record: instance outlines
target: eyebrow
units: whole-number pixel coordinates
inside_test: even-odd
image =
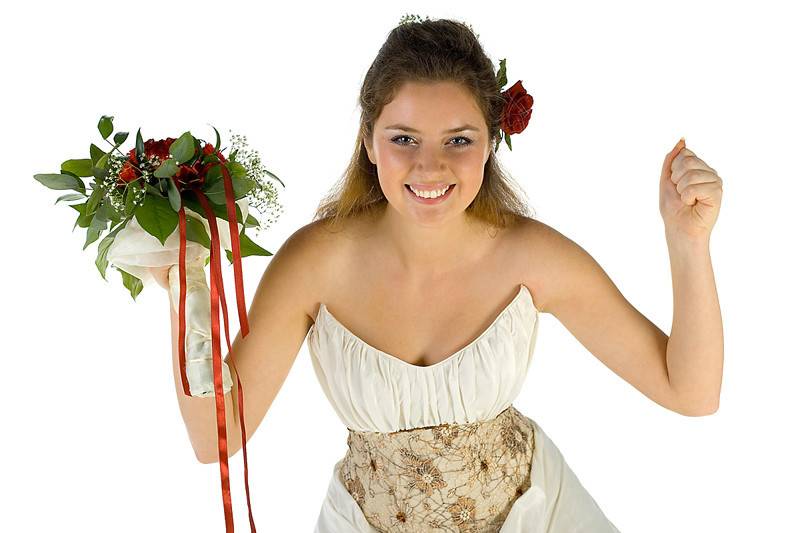
[[[421,133],[417,130],[409,127],[402,124],[395,124],[385,127],[386,130],[398,130],[416,133]],[[462,131],[470,130],[475,131],[479,131],[478,128],[469,124],[464,124],[466,125],[442,131],[445,133],[452,133]]]

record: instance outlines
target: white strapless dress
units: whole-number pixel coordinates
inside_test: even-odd
[[[533,354],[538,331],[539,315],[530,292],[525,285],[521,285],[517,294],[486,330],[466,346],[438,363],[424,367],[411,364],[366,343],[335,318],[322,303],[308,337],[308,346],[315,372],[326,396],[344,425],[355,431],[388,433],[443,424],[465,424],[493,419],[510,407],[523,385]],[[556,446],[536,422],[528,418],[536,440],[530,470],[530,486],[516,498],[500,529],[499,533],[594,533],[619,532],[579,481]],[[339,475],[342,459],[335,464],[327,492],[319,512],[315,533],[376,533],[380,531],[369,523],[358,502],[347,489]]]

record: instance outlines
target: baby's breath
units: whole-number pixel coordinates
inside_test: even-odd
[[[412,22],[423,22],[423,19],[419,15],[415,14],[410,14],[406,13],[400,20],[397,25],[400,25]],[[424,20],[430,20],[427,15]]]
[[[419,15],[415,14],[410,14],[406,13],[406,14],[402,16],[398,23],[398,27],[400,25],[411,23],[419,23],[432,20],[427,16],[423,20]],[[480,36],[469,23],[461,21],[463,24],[468,27],[473,34],[479,39]]]
[[[236,151],[235,160],[243,165],[246,170],[248,177],[254,181],[255,185],[247,194],[249,206],[256,209],[260,214],[259,225],[255,227],[255,234],[258,235],[260,230],[269,228],[279,217],[284,210],[278,199],[279,194],[272,178],[263,164],[259,152],[249,148],[246,136],[233,133],[230,129],[231,148],[229,155]]]
[[[125,204],[125,194],[134,194],[134,208],[143,205],[145,193],[144,182],[148,182],[155,186],[158,179],[153,176],[154,171],[161,163],[161,159],[154,155],[149,158],[140,158],[137,165],[141,171],[141,175],[137,179],[125,184],[125,187],[117,187],[121,182],[119,175],[125,162],[129,160],[128,156],[124,156],[110,153],[106,167],[106,176],[99,185],[104,189],[106,199],[110,205],[120,216],[124,216]]]

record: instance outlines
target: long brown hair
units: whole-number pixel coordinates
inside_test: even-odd
[[[379,213],[388,202],[380,187],[376,166],[369,159],[363,140],[372,137],[374,125],[384,105],[391,101],[402,84],[409,81],[424,82],[450,81],[462,84],[473,94],[486,122],[492,146],[499,137],[501,116],[504,104],[496,79],[495,69],[471,28],[461,22],[448,19],[401,23],[391,31],[367,72],[360,91],[359,101],[361,109],[360,128],[349,164],[339,181],[318,206],[313,220],[324,219],[332,226],[336,226],[344,219],[364,213],[368,215]],[[476,197],[466,210],[467,214],[493,227],[503,228],[518,221],[518,217],[530,215],[529,207],[521,198],[516,184],[504,171],[492,148],[484,168],[482,185]]]

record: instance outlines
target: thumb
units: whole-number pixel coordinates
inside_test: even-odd
[[[666,156],[662,166],[661,177],[661,181],[665,180],[670,179],[671,173],[671,166],[674,159],[678,154],[685,146],[685,140],[682,136],[681,138],[675,146]]]

